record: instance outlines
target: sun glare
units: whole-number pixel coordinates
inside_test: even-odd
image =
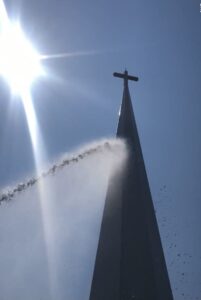
[[[4,77],[10,86],[12,93],[22,95],[25,90],[29,90],[32,83],[36,77],[43,74],[42,68],[40,64],[40,56],[31,44],[31,43],[25,36],[21,29],[19,24],[14,24],[7,22],[6,26],[3,26],[0,35],[0,75]]]

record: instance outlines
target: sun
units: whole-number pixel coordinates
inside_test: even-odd
[[[44,72],[40,63],[40,55],[30,42],[26,37],[18,23],[5,22],[7,23],[2,28],[0,34],[0,75],[4,77],[8,83],[10,87],[13,94],[22,95],[24,92],[29,90],[31,85],[36,78],[44,73]]]

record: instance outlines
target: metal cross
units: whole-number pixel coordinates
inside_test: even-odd
[[[126,69],[124,73],[120,73],[114,72],[113,75],[114,77],[123,78],[124,80],[124,86],[128,85],[128,80],[137,81],[139,80],[139,78],[135,76],[128,75],[128,71]]]

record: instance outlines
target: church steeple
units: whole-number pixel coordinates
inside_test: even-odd
[[[110,181],[106,198],[95,265],[91,289],[90,300],[173,300],[169,279],[158,228],[148,181],[144,162],[139,138],[131,101],[128,85],[128,80],[138,81],[138,77],[130,76],[126,70],[124,74],[114,73],[114,77],[124,78],[124,90],[117,132],[117,137],[125,139],[128,147],[128,156],[126,164],[123,170],[118,174],[114,174]]]

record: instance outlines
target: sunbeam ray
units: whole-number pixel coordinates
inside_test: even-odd
[[[53,246],[50,242],[52,240],[51,237],[52,222],[51,221],[51,210],[49,206],[47,201],[50,196],[48,192],[48,186],[44,186],[42,181],[38,181],[38,196],[40,200],[41,213],[44,235],[44,239],[47,258],[48,266],[49,285],[50,293],[53,298],[54,292],[54,281],[52,277],[54,273],[54,267],[52,264],[53,260],[53,254],[52,250]],[[44,160],[45,154],[45,148],[43,144],[43,140],[41,134],[33,105],[30,93],[29,91],[24,91],[22,95],[22,99],[28,124],[29,132],[31,138],[34,156],[36,171],[38,177],[42,168],[42,164]]]
[[[96,55],[104,53],[104,51],[96,50],[90,50],[88,51],[82,51],[68,52],[52,54],[45,54],[39,55],[39,59],[42,60],[57,59],[74,57],[87,56]]]

